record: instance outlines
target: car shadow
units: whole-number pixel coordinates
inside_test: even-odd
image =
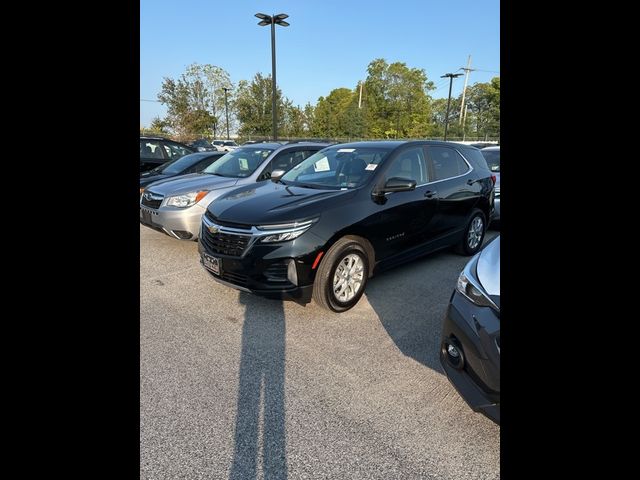
[[[388,334],[403,354],[439,372],[444,373],[439,361],[439,352],[443,320],[450,299],[460,273],[471,257],[462,256],[443,250],[376,275],[367,284],[365,294],[369,303],[376,313]],[[491,232],[487,232],[483,246],[496,236]]]
[[[285,416],[285,320],[284,309],[281,301],[277,302],[240,292],[239,303],[245,305],[236,417],[234,458],[229,477],[233,480],[251,480],[259,477],[271,480],[286,480],[287,474]],[[258,475],[258,465],[261,457],[262,475]]]

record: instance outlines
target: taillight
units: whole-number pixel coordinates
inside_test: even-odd
[[[494,186],[495,184],[497,179],[496,175],[493,175],[492,173],[491,178],[491,179],[493,183]]]

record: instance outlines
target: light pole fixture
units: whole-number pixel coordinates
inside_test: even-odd
[[[230,139],[229,134],[229,126],[228,107],[227,91],[231,89],[227,87],[222,87],[225,93],[225,110],[226,120],[227,140],[229,140]]]
[[[447,137],[449,117],[450,104],[451,98],[452,85],[453,79],[463,75],[459,73],[460,74],[447,73],[439,78],[450,78],[449,92],[445,120],[444,141],[446,141]]]
[[[273,140],[277,141],[277,123],[276,100],[276,64],[275,41],[275,25],[277,24],[281,26],[286,27],[290,25],[288,22],[284,21],[289,15],[282,13],[271,16],[261,13],[256,13],[254,16],[262,20],[257,24],[260,26],[264,26],[271,25],[271,36],[272,58],[272,132]]]

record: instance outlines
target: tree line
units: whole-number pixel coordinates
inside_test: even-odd
[[[279,138],[361,139],[441,138],[444,133],[447,99],[433,99],[429,94],[436,88],[423,69],[411,68],[402,62],[388,63],[383,59],[375,59],[368,66],[366,79],[351,88],[343,87],[334,89],[326,97],[321,95],[315,105],[308,103],[304,106],[295,105],[277,87],[276,98]],[[183,140],[199,138],[226,138],[227,112],[230,130],[242,138],[270,138],[272,130],[272,87],[271,76],[258,73],[250,80],[241,80],[233,85],[227,72],[218,66],[191,64],[178,79],[164,78],[158,100],[168,108],[165,118],[156,117],[150,126],[153,132],[172,135]],[[473,84],[467,87],[464,109],[461,114],[462,95],[451,99],[448,138],[500,138],[500,77],[494,77],[490,82]]]

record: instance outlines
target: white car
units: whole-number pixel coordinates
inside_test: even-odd
[[[211,142],[217,149],[219,151],[224,151],[228,152],[234,150],[240,146],[234,141],[230,140],[215,140]]]

